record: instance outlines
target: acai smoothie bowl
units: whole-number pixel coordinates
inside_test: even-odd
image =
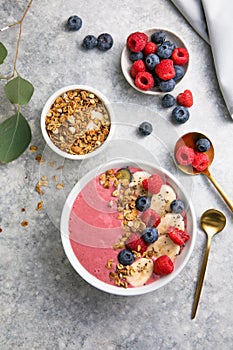
[[[166,170],[149,163],[144,163],[115,160],[92,170],[88,173],[74,186],[65,203],[61,218],[61,233],[62,243],[66,254],[71,264],[81,277],[96,288],[112,294],[128,296],[143,294],[156,290],[173,280],[182,270],[188,261],[193,249],[196,237],[196,221],[193,206],[178,180]]]

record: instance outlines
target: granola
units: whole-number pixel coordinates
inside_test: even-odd
[[[67,153],[75,155],[84,155],[93,151],[101,145],[105,141],[109,134],[111,124],[109,114],[102,100],[94,94],[85,90],[76,89],[67,91],[57,98],[49,110],[46,116],[45,123],[46,130],[52,142],[61,150]]]

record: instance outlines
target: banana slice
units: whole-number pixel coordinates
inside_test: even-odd
[[[143,286],[148,280],[151,276],[153,272],[153,261],[150,259],[144,258],[140,258],[140,259],[136,261],[131,265],[133,268],[135,272],[132,275],[128,276],[127,277],[127,282],[131,284],[132,286],[136,287]]]
[[[133,178],[130,184],[130,187],[133,187],[135,189],[135,193],[139,195],[145,194],[147,192],[143,189],[142,185],[142,181],[147,178],[151,176],[152,175],[147,172],[143,171],[138,171],[133,174]]]
[[[163,235],[159,237],[158,240],[148,246],[147,251],[151,251],[151,249],[154,253],[154,256],[157,258],[163,255],[168,255],[174,262],[174,260],[179,253],[180,251],[180,246],[176,244],[170,239],[168,235]]]
[[[160,235],[166,233],[169,226],[174,226],[180,229],[180,230],[184,230],[185,229],[185,225],[184,220],[181,214],[169,213],[168,213],[161,217],[161,221],[157,228]]]
[[[154,194],[151,199],[151,208],[155,210],[160,216],[163,216],[166,212],[170,212],[171,211],[170,207],[170,203],[174,200],[176,199],[176,194],[172,187],[168,185],[162,185],[162,186],[159,193],[158,194]]]

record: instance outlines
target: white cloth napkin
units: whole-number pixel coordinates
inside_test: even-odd
[[[201,37],[210,44],[214,60],[216,72],[219,84],[221,90],[230,114],[233,120],[233,22],[232,18],[233,14],[233,0],[171,0]]]

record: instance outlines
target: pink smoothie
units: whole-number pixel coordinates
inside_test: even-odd
[[[116,208],[116,204],[111,207],[109,206],[109,202],[115,198],[111,195],[115,188],[113,186],[106,190],[99,182],[99,177],[97,176],[88,183],[78,195],[75,200],[72,208],[69,220],[69,224],[70,240],[74,253],[79,261],[87,271],[106,283],[111,283],[109,279],[109,271],[105,266],[108,260],[111,259],[117,260],[118,251],[114,251],[113,246],[120,238],[123,234],[121,227],[121,222],[117,217],[119,213]]]
[[[110,281],[109,274],[110,270],[105,267],[108,260],[113,259],[113,271],[118,262],[117,257],[120,250],[113,250],[114,244],[123,236],[124,232],[121,226],[121,220],[118,219],[119,212],[117,211],[116,198],[111,195],[116,188],[112,186],[108,189],[104,188],[99,182],[99,176],[96,176],[83,188],[77,196],[73,204],[69,219],[69,236],[71,245],[74,253],[81,265],[91,274],[103,282],[114,285],[114,281]],[[153,274],[146,284],[153,282],[160,277]],[[111,200],[115,203],[110,207],[109,203]],[[135,171],[141,169],[132,169]]]

